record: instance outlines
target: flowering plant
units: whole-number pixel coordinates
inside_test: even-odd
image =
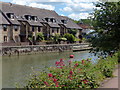
[[[99,85],[101,80],[103,80],[105,77],[104,73],[102,72],[101,67],[105,66],[100,62],[99,61],[100,64],[93,64],[92,64],[90,59],[84,60],[86,59],[84,59],[80,61],[76,61],[72,62],[70,59],[68,62],[68,64],[65,64],[63,59],[60,59],[60,61],[56,61],[55,63],[56,67],[52,67],[48,68],[49,73],[48,71],[47,73],[45,72],[41,72],[39,76],[33,75],[33,76],[29,81],[27,85],[26,84],[25,88],[98,88]],[[113,63],[112,64],[113,60],[109,60],[111,63],[111,64],[115,65],[115,63]],[[106,62],[105,59],[104,62]],[[102,65],[103,66],[99,65],[102,64]]]

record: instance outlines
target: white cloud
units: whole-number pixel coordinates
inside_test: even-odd
[[[51,5],[41,4],[34,3],[30,3],[29,6],[41,8],[45,9],[54,10],[55,8],[55,7]]]
[[[18,2],[22,3],[21,2],[31,3],[29,2],[35,2],[40,3],[47,2],[45,3],[50,2],[58,2],[69,3],[73,1],[69,0],[14,0],[11,2],[18,4],[20,3]]]
[[[73,2],[77,3],[84,2],[96,2],[100,0],[73,0]]]
[[[41,8],[45,9],[54,10],[56,8],[54,6],[45,4],[40,4],[32,1],[39,1],[37,0],[20,0],[16,1],[18,0],[13,0],[12,3],[23,5],[28,5],[29,6]]]
[[[84,19],[86,19],[90,16],[89,13],[81,13],[77,14],[73,13],[67,16],[75,20]]]
[[[73,11],[71,7],[65,7],[62,9],[59,10],[61,11],[68,12],[72,12]]]
[[[94,8],[96,7],[92,4],[94,3],[71,3],[67,4],[67,6],[60,10],[65,12],[67,11],[70,12],[72,11],[73,12],[81,12],[85,11],[83,12],[88,11],[93,11],[93,7]]]
[[[18,0],[13,0],[12,3],[23,5],[26,5],[28,3],[24,0],[20,0],[16,1]]]

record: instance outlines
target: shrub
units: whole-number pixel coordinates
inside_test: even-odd
[[[120,62],[120,49],[118,52],[118,62]]]
[[[77,30],[73,29],[71,29],[67,31],[69,32],[69,33],[75,36],[77,32]]]
[[[63,37],[67,38],[67,41],[71,43],[74,43],[75,39],[74,35],[72,34],[67,33],[63,35],[65,36]]]
[[[60,34],[56,33],[58,34],[56,34],[53,36],[53,40],[56,44],[59,43]]]
[[[37,33],[37,41],[41,41],[44,40],[44,36],[42,32],[38,32],[40,33]]]

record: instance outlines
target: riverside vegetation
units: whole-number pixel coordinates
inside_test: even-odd
[[[61,61],[56,61],[55,63],[56,67],[50,67],[47,72],[45,71],[39,72],[39,74],[33,74],[29,79],[24,87],[25,88],[98,88],[100,84],[104,79],[108,77],[112,77],[113,70],[115,69],[115,66],[118,62],[118,54],[114,54],[113,56],[108,56],[107,58],[103,59],[99,59],[98,62],[93,64],[91,61],[91,59],[88,59],[84,60],[84,59],[80,61],[75,61],[69,60],[68,63],[64,63],[64,60],[62,59],[59,60]],[[73,55],[72,57],[69,58],[73,58]]]

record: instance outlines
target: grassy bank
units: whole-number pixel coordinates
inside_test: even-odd
[[[31,76],[24,88],[98,88],[102,80],[103,80],[108,77],[112,77],[112,74],[114,70],[116,64],[118,64],[118,59],[117,54],[116,54],[111,57],[112,56],[108,56],[106,59],[102,59],[98,60],[98,63],[94,64],[92,63],[90,59],[78,61],[73,62],[70,60],[69,59],[68,63],[64,63],[64,60],[62,59],[60,59],[60,61],[55,62],[56,67],[52,67],[48,68],[48,72],[42,71],[44,72],[39,72],[39,74],[35,74]]]

